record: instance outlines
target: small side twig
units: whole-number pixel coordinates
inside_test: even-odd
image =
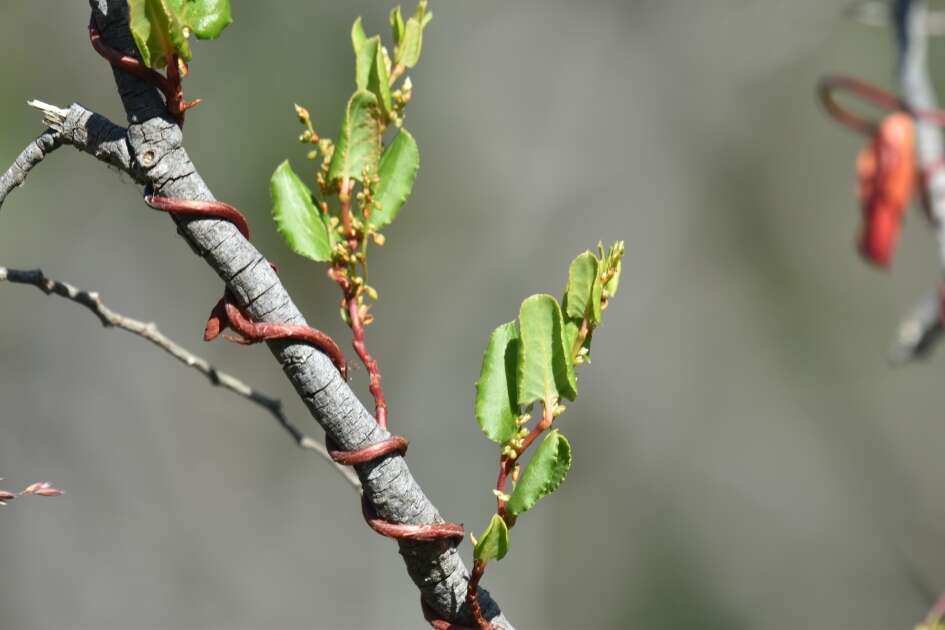
[[[131,155],[127,139],[127,130],[102,116],[94,113],[77,104],[65,109],[37,100],[30,100],[26,104],[42,113],[47,129],[24,149],[9,168],[0,175],[0,209],[12,191],[24,184],[30,172],[51,153],[63,145],[70,145],[127,174],[138,182],[143,182],[140,170]]]
[[[60,134],[50,127],[27,146],[20,154],[9,169],[0,176],[0,208],[12,190],[23,185],[30,172],[48,155],[60,147],[63,142]]]
[[[207,361],[191,352],[159,331],[156,324],[133,319],[115,312],[105,305],[97,293],[84,291],[66,283],[50,279],[40,270],[19,270],[0,267],[0,281],[34,286],[47,295],[56,295],[85,307],[97,317],[104,327],[125,330],[150,342],[180,362],[206,376],[212,385],[221,387],[264,408],[292,438],[299,447],[317,453],[332,464],[333,468],[360,492],[361,484],[352,471],[333,462],[323,444],[305,434],[288,419],[282,409],[281,401],[258,391],[239,379],[216,368]]]
[[[62,490],[54,487],[48,482],[36,482],[28,486],[23,490],[16,493],[0,489],[0,506],[3,506],[17,498],[25,496],[54,497],[61,496],[66,493]]]

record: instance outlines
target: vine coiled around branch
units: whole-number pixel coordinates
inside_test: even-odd
[[[246,317],[227,291],[214,307],[206,325],[204,337],[207,341],[215,339],[227,328],[234,330],[240,337],[225,337],[229,340],[246,345],[277,340],[305,343],[312,346],[330,358],[345,380],[349,374],[343,352],[333,339],[322,331],[309,326],[255,322]],[[169,60],[167,77],[145,66],[140,59],[121,53],[105,44],[98,30],[90,22],[89,33],[92,47],[114,67],[132,74],[156,87],[164,96],[168,112],[182,127],[185,111],[201,101],[184,101],[179,68],[176,58]],[[150,208],[179,217],[215,219],[232,223],[246,239],[250,239],[249,223],[245,216],[233,206],[219,201],[199,201],[159,196],[149,189],[145,193],[145,202]],[[389,522],[379,517],[367,498],[362,493],[362,513],[366,522],[376,533],[392,539],[424,542],[447,541],[457,544],[464,538],[463,524],[447,523],[420,525],[408,525]],[[359,449],[348,451],[340,449],[328,436],[329,455],[339,465],[354,466],[369,463],[393,454],[405,455],[409,444],[405,437],[394,436]],[[439,630],[465,630],[461,627],[441,618],[420,598],[424,616],[430,625]],[[355,344],[359,356],[365,356],[362,333],[361,338],[356,335]],[[372,389],[379,386],[379,378],[375,379],[372,370]],[[379,425],[386,430],[386,416]]]

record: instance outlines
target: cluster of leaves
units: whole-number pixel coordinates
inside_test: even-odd
[[[130,28],[143,62],[148,68],[159,69],[167,65],[168,60],[175,59],[185,62],[191,61],[192,56],[189,41],[191,35],[203,40],[217,38],[232,21],[230,0],[128,0]]]
[[[575,400],[577,395],[576,366],[588,361],[593,331],[600,323],[608,302],[618,290],[624,244],[618,241],[608,252],[599,246],[597,255],[589,251],[578,256],[571,264],[563,300],[559,303],[553,296],[545,294],[531,296],[522,303],[517,320],[499,326],[491,335],[484,357],[476,395],[475,412],[480,427],[487,438],[500,445],[502,463],[514,467],[512,474],[513,488],[508,495],[501,486],[495,490],[501,506],[475,545],[475,560],[482,562],[503,559],[509,547],[509,530],[519,515],[529,510],[563,483],[571,467],[571,445],[560,431],[551,428],[553,421],[565,411],[560,399]],[[546,430],[550,430],[520,475],[517,461],[536,436]],[[535,403],[542,403],[543,415],[533,427],[529,428]]]
[[[355,21],[351,35],[356,60],[355,77],[356,90],[348,101],[339,135],[336,140],[318,137],[307,109],[297,105],[296,112],[304,128],[300,141],[315,147],[307,156],[314,161],[321,155],[321,165],[316,177],[321,197],[319,201],[286,160],[278,166],[271,180],[274,219],[278,230],[293,252],[315,261],[332,263],[334,277],[353,286],[360,305],[364,294],[376,299],[376,292],[366,284],[366,251],[369,240],[381,246],[385,240],[380,231],[394,220],[410,195],[419,167],[419,150],[413,137],[404,126],[404,111],[412,96],[412,85],[408,76],[398,88],[397,83],[407,69],[415,66],[420,59],[424,29],[432,18],[425,0],[421,0],[413,16],[405,21],[399,6],[389,14],[394,43],[393,56],[378,36],[368,37],[360,18]],[[385,146],[384,135],[391,129],[397,130],[394,136]],[[331,197],[337,197],[337,204],[328,203]]]

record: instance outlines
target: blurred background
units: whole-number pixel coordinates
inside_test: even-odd
[[[891,86],[894,62],[889,33],[844,19],[845,0],[435,1],[423,60],[411,75],[416,89],[407,122],[422,147],[423,165],[413,198],[373,255],[372,282],[382,293],[368,341],[383,370],[393,427],[411,439],[410,467],[441,512],[479,532],[492,512],[496,451],[478,431],[471,406],[487,334],[533,292],[561,292],[570,258],[601,240],[628,243],[621,290],[595,340],[594,360],[562,425],[576,452],[569,483],[520,521],[509,558],[490,568],[485,583],[520,628],[910,629],[945,585],[944,349],[925,363],[894,370],[884,358],[898,320],[937,280],[933,237],[917,213],[911,213],[892,274],[862,265],[852,246],[858,221],[852,164],[862,140],[826,119],[814,100],[818,76],[840,70]],[[366,529],[351,491],[321,459],[298,450],[261,410],[207,383],[134,336],[103,330],[86,311],[25,286],[0,286],[0,475],[12,490],[45,478],[68,491],[63,498],[24,500],[0,510],[0,627],[13,630],[86,629],[423,628],[416,596],[393,544]],[[307,169],[291,104],[306,104],[322,133],[335,134],[354,81],[349,25],[361,13],[370,32],[385,32],[391,0],[234,2],[235,23],[216,44],[197,43],[186,95],[206,99],[188,118],[186,146],[215,194],[249,214],[260,249],[281,266],[284,281],[311,322],[344,340],[336,290],[320,268],[290,254],[269,220],[268,177],[281,159]],[[65,148],[41,166],[0,212],[0,266],[43,268],[49,275],[98,292],[120,313],[157,322],[164,332],[263,390],[283,398],[295,420],[319,434],[266,350],[200,342],[204,318],[222,286],[176,234],[168,218],[147,210],[129,179]],[[41,128],[29,97],[67,106],[73,100],[124,123],[108,66],[87,45],[87,3],[7,2],[0,20],[0,160],[5,168]],[[931,66],[945,91],[945,43],[932,42]],[[353,382],[368,401],[362,369]]]

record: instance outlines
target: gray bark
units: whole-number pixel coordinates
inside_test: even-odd
[[[23,185],[30,171],[51,153],[61,146],[62,141],[58,133],[51,129],[48,129],[22,151],[13,164],[0,178],[0,208],[4,200],[13,189]]]

